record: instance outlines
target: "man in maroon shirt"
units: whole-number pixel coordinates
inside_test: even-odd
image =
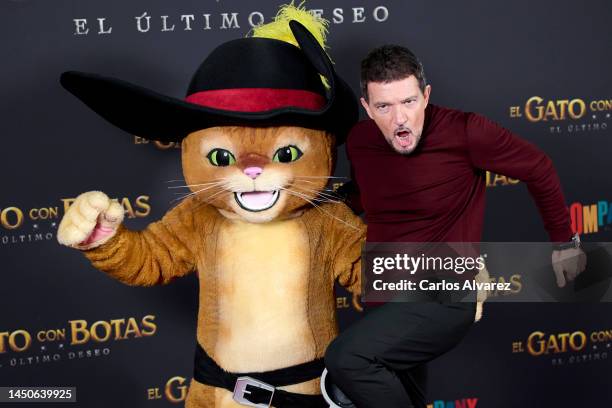
[[[586,260],[577,236],[572,237],[569,215],[557,175],[550,159],[536,147],[482,116],[428,104],[432,86],[426,84],[422,65],[413,53],[401,46],[384,46],[372,51],[361,64],[362,97],[361,102],[370,119],[358,123],[349,134],[346,147],[351,166],[354,189],[349,197],[349,204],[357,212],[365,211],[368,242],[480,242],[482,234],[487,170],[521,180],[525,183],[536,203],[552,242],[559,243],[552,256],[557,283],[561,287],[584,269]],[[474,320],[474,302],[449,303],[436,301],[401,303],[391,302],[374,309],[338,337],[328,348],[325,359],[330,378],[352,402],[356,407],[425,407],[425,363],[453,348],[465,336]]]

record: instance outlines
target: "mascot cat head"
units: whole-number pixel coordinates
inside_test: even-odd
[[[323,191],[330,177],[334,163],[334,138],[330,132],[291,125],[263,127],[247,126],[218,126],[191,132],[182,144],[183,152],[182,161],[185,180],[192,193],[197,199],[214,206],[225,216],[258,223],[295,216],[299,214],[301,208],[332,199]],[[311,14],[302,7],[282,6],[274,21],[253,29],[252,37],[279,40],[299,48],[289,23],[292,19],[304,24],[312,36],[312,41],[324,46],[327,22]],[[329,86],[327,80],[322,76],[319,85]],[[286,66],[289,75],[295,75],[296,71]]]
[[[184,178],[192,193],[200,200],[216,207],[226,216],[252,222],[266,222],[299,214],[299,210],[306,205],[315,205],[329,196],[321,190],[326,186],[333,167],[333,137],[325,131],[292,126],[263,127],[222,126],[209,128],[191,133],[183,142],[182,158]]]

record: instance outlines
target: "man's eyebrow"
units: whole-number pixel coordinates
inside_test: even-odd
[[[378,107],[382,105],[392,105],[392,103],[391,102],[383,101],[375,101],[377,102],[373,102],[373,106]],[[400,103],[403,103],[407,101],[414,100],[418,99],[418,95],[411,95],[401,100]]]

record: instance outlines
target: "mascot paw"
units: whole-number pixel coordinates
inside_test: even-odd
[[[124,209],[116,200],[112,200],[104,193],[97,191],[92,191],[81,194],[77,197],[74,203],[70,206],[59,225],[57,236],[59,243],[71,247],[79,249],[88,249],[93,248],[102,244],[112,237],[116,232],[124,217]]]

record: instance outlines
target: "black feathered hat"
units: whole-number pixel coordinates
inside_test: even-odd
[[[350,88],[336,73],[327,55],[311,33],[301,24],[294,20],[289,23],[292,32],[300,47],[275,39],[250,37],[227,42],[214,49],[203,62],[193,76],[185,100],[175,98],[117,79],[90,73],[70,71],[62,74],[60,82],[70,92],[109,122],[131,134],[163,142],[180,141],[190,133],[200,129],[223,125],[266,126],[289,125],[328,130],[336,135],[337,144],[343,143],[349,129],[358,120],[358,107],[356,97]],[[326,78],[329,88],[323,86],[320,75]]]

